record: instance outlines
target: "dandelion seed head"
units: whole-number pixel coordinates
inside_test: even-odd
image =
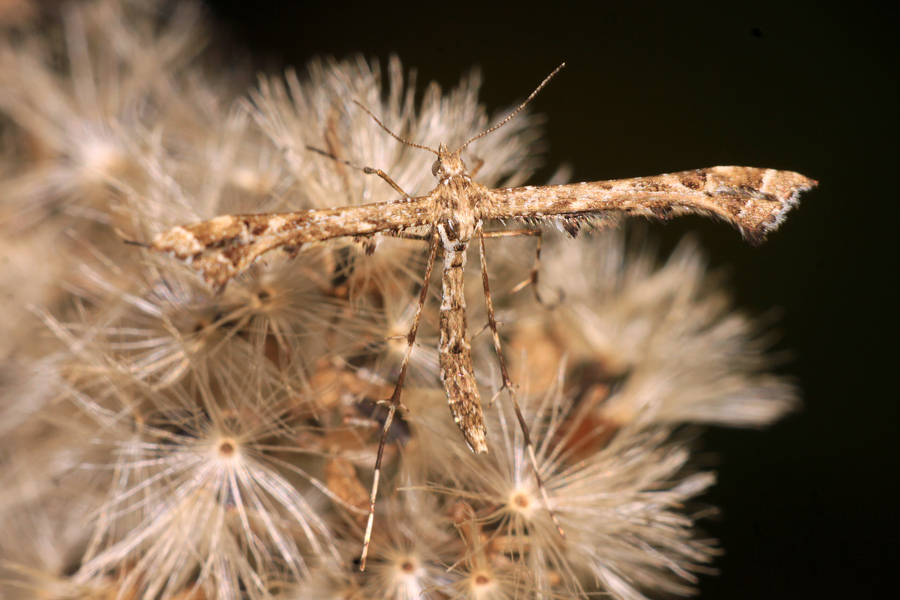
[[[302,475],[311,481],[298,464],[286,465],[271,452],[281,446],[260,447],[285,435],[285,414],[259,398],[265,392],[246,383],[236,390],[199,389],[204,406],[191,408],[192,394],[185,388],[177,411],[167,397],[175,390],[171,388],[153,398],[164,410],[142,429],[134,444],[116,448],[119,475],[113,480],[107,504],[100,511],[95,540],[108,540],[104,547],[98,547],[79,572],[85,582],[127,563],[135,565],[126,582],[147,594],[172,594],[185,584],[194,569],[200,569],[202,586],[219,593],[237,578],[262,591],[265,583],[246,579],[258,568],[284,569],[297,579],[306,573],[309,559],[335,557],[330,530],[308,491],[302,495],[297,482],[289,482],[287,475]],[[183,547],[195,548],[196,556],[186,561],[178,556]],[[116,536],[124,524],[131,524],[128,536]],[[256,407],[244,399],[247,393],[259,403]],[[247,556],[241,548],[253,548]]]
[[[616,381],[614,394],[598,408],[597,419],[622,426],[637,423],[645,427],[653,424],[695,422],[734,426],[761,426],[776,419],[794,407],[796,393],[791,383],[763,372],[771,363],[763,357],[767,339],[756,322],[732,311],[727,297],[705,272],[705,261],[693,242],[686,241],[663,266],[657,266],[648,251],[633,256],[625,252],[621,232],[605,232],[589,243],[556,247],[551,252],[563,253],[547,261],[563,260],[591,277],[562,279],[549,269],[547,279],[564,290],[568,302],[558,313],[552,337],[571,337],[572,364],[597,365],[599,371],[606,371],[608,382]]]
[[[488,594],[492,590],[495,585],[495,582],[493,577],[493,573],[483,570],[472,573],[470,577],[477,596],[483,596]]]
[[[368,567],[363,591],[373,597],[409,599],[419,598],[431,589],[445,586],[457,578],[447,573],[444,561],[449,558],[456,546],[447,532],[433,526],[440,518],[433,503],[416,503],[417,492],[412,492],[409,496],[391,500],[385,516],[391,527],[381,527],[373,541],[371,561]]]
[[[121,184],[135,185],[142,175],[140,141],[144,131],[165,118],[156,101],[166,92],[168,77],[178,73],[198,32],[159,22],[138,32],[136,20],[153,19],[151,11],[129,11],[119,2],[68,3],[61,8],[61,27],[48,28],[62,37],[62,45],[42,39],[42,28],[24,29],[16,39],[0,46],[0,111],[11,117],[34,159],[17,170],[17,175],[0,183],[0,194],[18,228],[39,223],[62,206],[64,217],[108,222],[119,203],[115,188]],[[177,18],[187,18],[189,10],[178,10]]]
[[[514,565],[495,560],[498,564],[497,568],[490,566],[479,567],[464,573],[465,577],[453,587],[457,593],[451,594],[452,598],[466,598],[474,600],[512,600],[516,598],[527,597],[527,587],[521,577],[521,573],[517,573]]]
[[[398,200],[399,192],[360,167],[381,167],[407,193],[418,196],[434,188],[430,154],[389,137],[355,101],[360,101],[400,137],[429,146],[461,144],[505,117],[508,110],[492,115],[478,102],[479,74],[473,70],[451,91],[432,84],[417,98],[414,73],[406,74],[396,58],[383,65],[358,58],[313,60],[304,73],[262,78],[253,91],[242,93],[231,69],[216,77],[195,57],[204,42],[195,4],[183,3],[160,19],[159,3],[101,0],[66,7],[60,26],[44,31],[24,29],[0,45],[0,109],[6,124],[0,158],[0,227],[19,233],[0,250],[21,260],[0,276],[11,292],[0,307],[18,321],[26,297],[37,305],[29,322],[4,324],[0,344],[0,489],[3,564],[0,591],[6,598],[8,579],[34,595],[174,598],[563,598],[607,594],[622,600],[661,594],[687,594],[717,548],[696,536],[693,502],[715,479],[690,465],[691,440],[677,429],[686,422],[762,426],[793,406],[794,389],[767,372],[766,339],[754,321],[733,312],[696,249],[687,244],[661,265],[647,248],[630,248],[617,232],[562,244],[547,235],[539,293],[561,301],[549,311],[527,294],[509,293],[529,272],[522,259],[530,237],[487,250],[500,337],[534,446],[528,449],[501,381],[488,334],[476,335],[488,317],[478,301],[467,310],[490,452],[471,454],[447,410],[435,348],[439,318],[434,283],[422,311],[400,407],[386,444],[368,571],[355,570],[384,405],[368,405],[393,394],[422,283],[427,243],[380,234],[364,241],[341,239],[266,257],[215,294],[192,270],[120,240],[114,231],[138,242],[187,223],[253,212],[282,212]],[[523,112],[497,132],[473,142],[465,158],[484,157],[476,179],[489,187],[522,185],[540,161],[539,119]],[[478,269],[468,269],[469,300],[483,287]],[[54,245],[61,230],[74,231],[63,250]],[[537,486],[534,469],[541,473],[547,500]],[[548,508],[567,533],[560,537]]]
[[[475,517],[472,507],[465,503],[461,512],[461,520],[456,524],[465,545],[465,554],[460,562],[450,567],[450,571],[458,574],[461,578],[443,591],[452,598],[469,598],[489,600],[504,600],[528,596],[526,582],[528,578],[524,571],[508,556],[503,555],[497,548],[497,538],[487,536],[481,525]]]
[[[215,454],[219,459],[230,460],[234,461],[239,460],[239,445],[237,441],[231,438],[224,438],[217,441],[215,445]]]
[[[506,504],[507,510],[526,521],[530,521],[536,510],[541,510],[541,500],[539,496],[535,494],[533,490],[522,487],[520,487],[512,491]]]
[[[399,575],[403,577],[411,579],[421,575],[421,566],[416,556],[407,555],[405,556],[398,556],[393,558],[392,562],[395,566]]]

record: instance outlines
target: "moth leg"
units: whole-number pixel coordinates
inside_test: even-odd
[[[407,239],[421,241],[431,241],[431,234],[418,234],[405,231],[401,230],[395,231],[389,231],[380,232],[385,236],[396,237],[402,239]]]
[[[538,288],[542,243],[543,235],[541,230],[537,229],[522,229],[520,230],[498,231],[486,232],[482,233],[484,237],[493,237],[497,238],[502,237],[533,236],[537,238],[536,243],[535,259],[529,277],[513,287],[510,293],[516,293],[520,291],[530,284],[536,301],[540,304],[548,308],[553,308],[560,304],[562,297],[558,298],[553,302],[548,302],[543,299]]]
[[[379,232],[384,236],[421,241],[430,241],[430,234],[418,234],[401,231],[389,231]],[[374,254],[377,244],[374,234],[362,236],[355,236],[354,240],[361,244],[367,256]]]
[[[386,182],[404,198],[411,198],[399,185],[395,183],[389,175],[380,169],[376,169],[369,167],[363,167],[362,169],[365,174],[376,174]]]
[[[472,334],[471,339],[473,340],[478,336],[482,334],[485,331],[489,329],[489,324],[486,323],[486,324],[482,326],[479,330]],[[491,404],[493,404],[493,400],[492,399]]]
[[[341,164],[348,166],[353,169],[361,171],[366,174],[376,174],[387,183],[404,198],[411,198],[398,184],[397,185],[389,175],[382,170],[366,166],[361,167],[341,158],[330,152],[307,145],[306,149],[329,158]]]
[[[544,503],[553,522],[561,536],[565,538],[565,534],[550,504],[549,497],[540,472],[538,463],[529,430],[516,397],[515,390],[511,381],[502,351],[489,288],[484,239],[486,235],[480,222],[476,229],[478,236],[482,278],[488,321],[491,330],[494,345],[501,371],[503,381],[502,388],[506,390],[512,402],[534,473],[535,479]]]
[[[389,402],[389,411],[383,427],[378,449],[374,472],[369,504],[369,510],[360,561],[360,571],[364,571],[374,522],[375,506],[385,447],[388,433],[395,413],[400,403],[401,391],[405,379],[419,324],[422,311],[426,302],[429,284],[440,240],[437,228],[432,228],[432,232],[429,256],[416,310],[411,328],[407,336],[408,344],[395,387]]]

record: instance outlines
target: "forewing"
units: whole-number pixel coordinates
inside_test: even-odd
[[[602,223],[613,221],[619,216],[632,215],[663,219],[686,214],[699,214],[719,218],[734,224],[751,243],[761,243],[768,233],[778,227],[789,210],[798,204],[798,194],[818,185],[816,181],[794,172],[746,167],[716,167],[645,177],[554,186],[526,187],[491,190],[483,211],[484,219],[560,219],[564,225],[576,224],[579,218],[596,218]]]
[[[205,280],[216,289],[221,289],[228,281],[248,268],[260,255],[277,248],[284,248],[295,253],[304,244],[345,236],[362,236],[384,231],[396,231],[429,223],[432,203],[429,196],[360,206],[286,213],[235,215],[222,216],[206,221],[175,227],[157,236],[149,246],[151,250],[172,255],[202,273]]]

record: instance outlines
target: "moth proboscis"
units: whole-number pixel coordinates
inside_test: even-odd
[[[451,153],[444,142],[437,150],[401,139],[364,108],[387,133],[404,144],[432,152],[438,157],[431,168],[439,184],[425,196],[409,197],[389,176],[377,169],[365,168],[366,173],[376,173],[403,195],[398,200],[355,206],[272,214],[226,215],[202,222],[175,227],[158,235],[148,246],[152,251],[169,254],[201,272],[205,280],[218,290],[251,266],[260,256],[278,247],[294,255],[305,245],[340,237],[366,238],[382,232],[398,234],[424,226],[429,244],[429,255],[406,350],[391,398],[377,455],[360,567],[364,571],[371,535],[386,436],[400,402],[401,393],[438,249],[443,251],[439,353],[441,377],[452,415],[470,449],[476,453],[487,452],[483,414],[474,374],[463,285],[468,245],[477,239],[488,320],[505,390],[511,398],[542,498],[560,533],[564,535],[552,508],[540,474],[534,448],[507,371],[491,301],[484,248],[484,237],[515,235],[541,236],[540,224],[555,221],[574,237],[584,220],[605,227],[628,215],[664,219],[687,214],[702,214],[734,224],[747,240],[757,245],[783,222],[786,213],[798,204],[798,196],[818,183],[796,172],[747,167],[723,166],[638,178],[559,185],[492,189],[474,182],[460,154],[469,144],[508,123],[549,81],[565,64],[552,72],[519,107],[498,124],[472,138]],[[522,231],[485,231],[485,223],[517,221],[527,225]]]

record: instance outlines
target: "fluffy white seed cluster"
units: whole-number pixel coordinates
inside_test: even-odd
[[[500,120],[476,101],[480,78],[474,72],[448,93],[429,85],[420,99],[396,59],[384,70],[361,59],[316,61],[303,73],[259,80],[218,68],[205,56],[202,15],[195,5],[125,0],[94,0],[65,5],[56,12],[8,11],[0,23],[0,232],[0,544],[0,597],[12,598],[584,598],[602,593],[624,600],[687,593],[718,550],[695,532],[696,499],[715,478],[693,467],[684,425],[762,426],[775,420],[794,404],[794,389],[766,371],[763,340],[750,320],[730,311],[728,299],[709,282],[699,251],[685,244],[662,266],[646,252],[627,252],[620,233],[549,242],[542,268],[542,294],[562,300],[551,308],[510,290],[529,275],[533,239],[488,240],[493,294],[503,341],[526,412],[550,503],[567,535],[560,538],[541,499],[518,425],[503,396],[486,411],[489,454],[471,454],[447,412],[437,361],[438,285],[425,309],[403,396],[403,418],[390,433],[368,570],[356,570],[383,412],[375,402],[391,395],[423,276],[426,246],[414,240],[378,237],[372,254],[359,240],[343,239],[259,263],[216,296],[189,268],[122,242],[147,239],[176,225],[233,213],[303,210],[397,199],[393,188],[354,167],[380,167],[411,195],[432,189],[431,155],[392,140],[353,100],[363,103],[397,134],[429,147],[463,142]],[[470,147],[470,157],[485,160],[476,180],[491,186],[521,185],[538,163],[536,119],[525,114]],[[501,382],[480,302],[480,273],[471,268],[470,318],[479,384],[488,399]]]

